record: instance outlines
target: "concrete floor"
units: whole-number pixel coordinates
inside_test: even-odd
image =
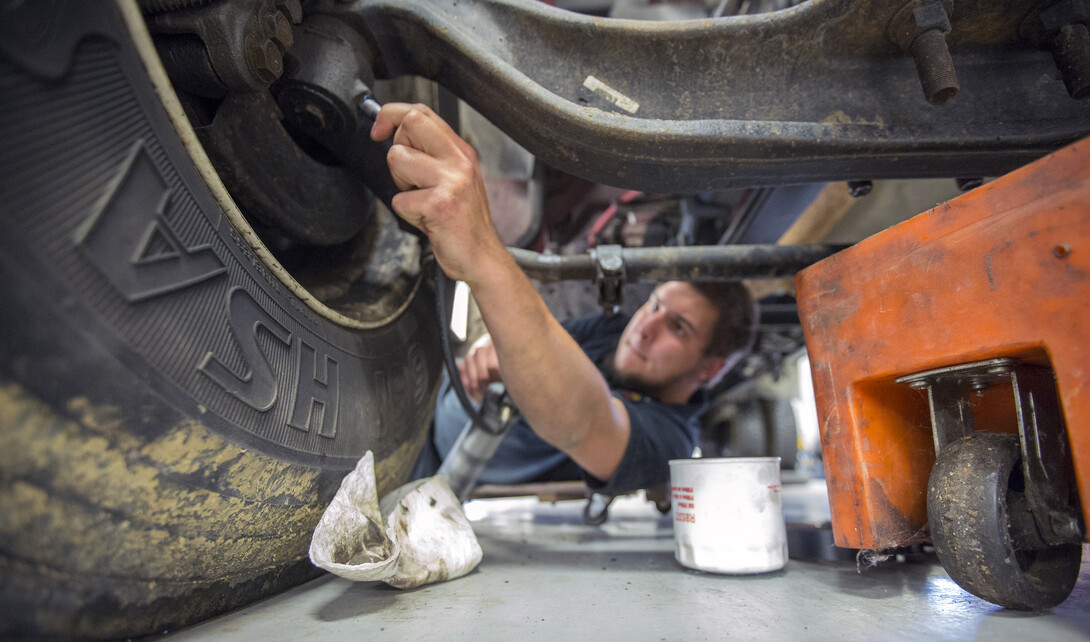
[[[825,561],[790,560],[783,571],[757,576],[722,576],[686,570],[674,561],[671,520],[638,496],[615,500],[607,523],[598,528],[582,524],[582,502],[543,503],[534,498],[472,501],[465,506],[484,551],[484,562],[465,578],[403,592],[380,583],[355,583],[328,575],[261,603],[171,635],[174,639],[275,640],[321,639],[460,640],[788,640],[1090,640],[1090,564],[1085,564],[1078,584],[1067,602],[1043,615],[1004,610],[966,593],[952,582],[932,554],[921,561],[888,561],[859,573],[855,560]],[[802,515],[821,518],[823,484],[812,482],[784,485],[784,504],[789,523]]]

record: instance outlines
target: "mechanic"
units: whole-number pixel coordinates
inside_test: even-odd
[[[663,483],[668,479],[668,459],[690,457],[695,443],[696,419],[704,404],[704,391],[743,354],[752,341],[755,307],[742,283],[667,283],[660,285],[626,325],[624,317],[592,317],[560,325],[495,233],[475,151],[427,106],[392,103],[382,107],[370,134],[377,141],[394,136],[387,160],[399,192],[392,201],[395,212],[427,235],[438,263],[450,278],[468,283],[489,334],[476,344],[459,370],[468,393],[479,401],[489,382],[502,380],[522,415],[498,449],[479,481],[483,483],[507,483],[584,478],[597,492],[614,495]],[[465,425],[466,417],[447,381],[440,391],[433,438],[416,466],[415,477],[433,474]]]

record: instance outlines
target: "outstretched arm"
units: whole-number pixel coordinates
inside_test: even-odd
[[[503,382],[529,424],[542,439],[565,452],[585,470],[599,479],[610,480],[620,463],[629,439],[630,423],[624,404],[613,397],[603,376],[553,316],[495,233],[475,152],[434,112],[424,105],[388,104],[382,108],[370,135],[376,140],[394,139],[387,158],[394,181],[401,191],[392,201],[396,213],[428,236],[440,266],[449,277],[468,283],[494,343]]]

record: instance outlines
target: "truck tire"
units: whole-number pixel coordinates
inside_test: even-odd
[[[317,575],[306,554],[313,529],[343,477],[367,450],[374,451],[380,493],[392,489],[406,479],[429,424],[441,364],[433,294],[422,274],[397,309],[376,319],[348,318],[321,305],[287,274],[260,243],[219,181],[177,104],[134,3],[10,3],[0,11],[0,367],[0,637],[128,637],[175,629],[252,602]]]

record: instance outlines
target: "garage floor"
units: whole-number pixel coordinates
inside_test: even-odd
[[[598,528],[582,524],[582,502],[541,503],[535,498],[480,500],[465,505],[484,551],[484,562],[466,578],[403,592],[379,583],[355,583],[328,575],[271,599],[170,636],[176,639],[296,640],[300,639],[481,640],[718,640],[727,638],[762,640],[1059,640],[1090,639],[1090,564],[1084,563],[1082,575],[1070,599],[1049,613],[1031,614],[1004,610],[965,593],[951,581],[931,553],[916,561],[891,559],[861,572],[847,550],[807,549],[825,560],[790,560],[783,571],[759,576],[721,576],[685,570],[673,560],[672,522],[638,495],[615,500],[607,523]],[[818,519],[827,508],[822,481],[784,484],[785,513],[789,522]]]

